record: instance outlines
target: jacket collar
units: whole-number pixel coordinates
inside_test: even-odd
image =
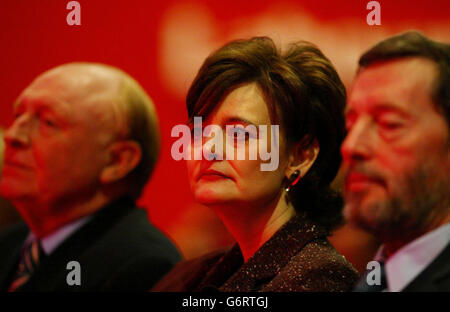
[[[67,285],[65,276],[67,275],[66,265],[70,261],[78,258],[81,263],[84,259],[84,251],[101,239],[104,233],[118,220],[122,219],[131,209],[135,207],[132,199],[128,197],[122,197],[111,202],[97,212],[84,224],[68,237],[48,256],[43,258],[37,270],[30,278],[28,282],[21,286],[20,290],[24,292],[35,288],[38,283],[41,290],[53,290],[59,287],[55,281],[62,282],[63,287]]]
[[[450,267],[448,264],[450,261],[450,243],[448,243],[446,247],[430,265],[424,270],[408,285],[402,290],[405,291],[448,291],[448,282],[450,274]]]

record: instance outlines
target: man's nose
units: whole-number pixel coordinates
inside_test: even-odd
[[[4,137],[5,143],[11,147],[21,148],[30,145],[30,137],[31,123],[29,117],[24,114],[15,119],[11,126],[5,131]]]
[[[356,122],[353,126],[348,132],[346,137],[341,147],[341,152],[344,162],[349,162],[361,160],[365,160],[369,158],[372,152],[373,147],[373,143],[376,138],[372,135],[369,123],[370,122],[362,120],[363,121]]]

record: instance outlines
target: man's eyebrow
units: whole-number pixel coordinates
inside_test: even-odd
[[[408,116],[408,111],[403,108],[391,103],[382,102],[384,103],[375,104],[370,110],[376,113],[385,112],[393,112],[398,113],[404,116]]]
[[[64,114],[68,114],[68,110],[69,104],[66,102],[62,100],[56,98],[50,97],[44,97],[46,98],[35,99],[31,100],[34,102],[33,105],[39,111],[47,111]]]
[[[407,111],[403,108],[399,106],[389,102],[379,102],[381,103],[369,104],[368,111],[371,112],[376,113],[389,111],[392,112],[396,112],[403,115],[407,116],[408,115]],[[348,103],[345,108],[344,111],[344,116],[348,116],[350,114],[355,112],[355,109],[349,105],[351,103]]]

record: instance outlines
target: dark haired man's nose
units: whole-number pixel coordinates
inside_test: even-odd
[[[341,152],[344,162],[351,162],[365,160],[369,158],[372,152],[372,139],[368,130],[363,123],[357,123],[349,130],[345,139],[341,147]]]

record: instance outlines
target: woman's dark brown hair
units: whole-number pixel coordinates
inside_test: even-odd
[[[256,83],[263,93],[271,115],[272,124],[279,124],[285,135],[288,143],[296,143],[304,140],[306,147],[317,139],[321,151],[312,167],[296,186],[291,189],[289,196],[298,212],[321,224],[330,230],[342,222],[342,198],[331,190],[329,185],[336,175],[341,162],[340,147],[345,131],[343,112],[346,100],[345,88],[331,63],[316,46],[307,42],[298,42],[291,45],[283,54],[269,37],[256,37],[251,39],[230,42],[210,55],[204,62],[190,88],[187,97],[187,108],[190,121],[195,116],[207,117],[226,95],[238,86],[247,83]]]

